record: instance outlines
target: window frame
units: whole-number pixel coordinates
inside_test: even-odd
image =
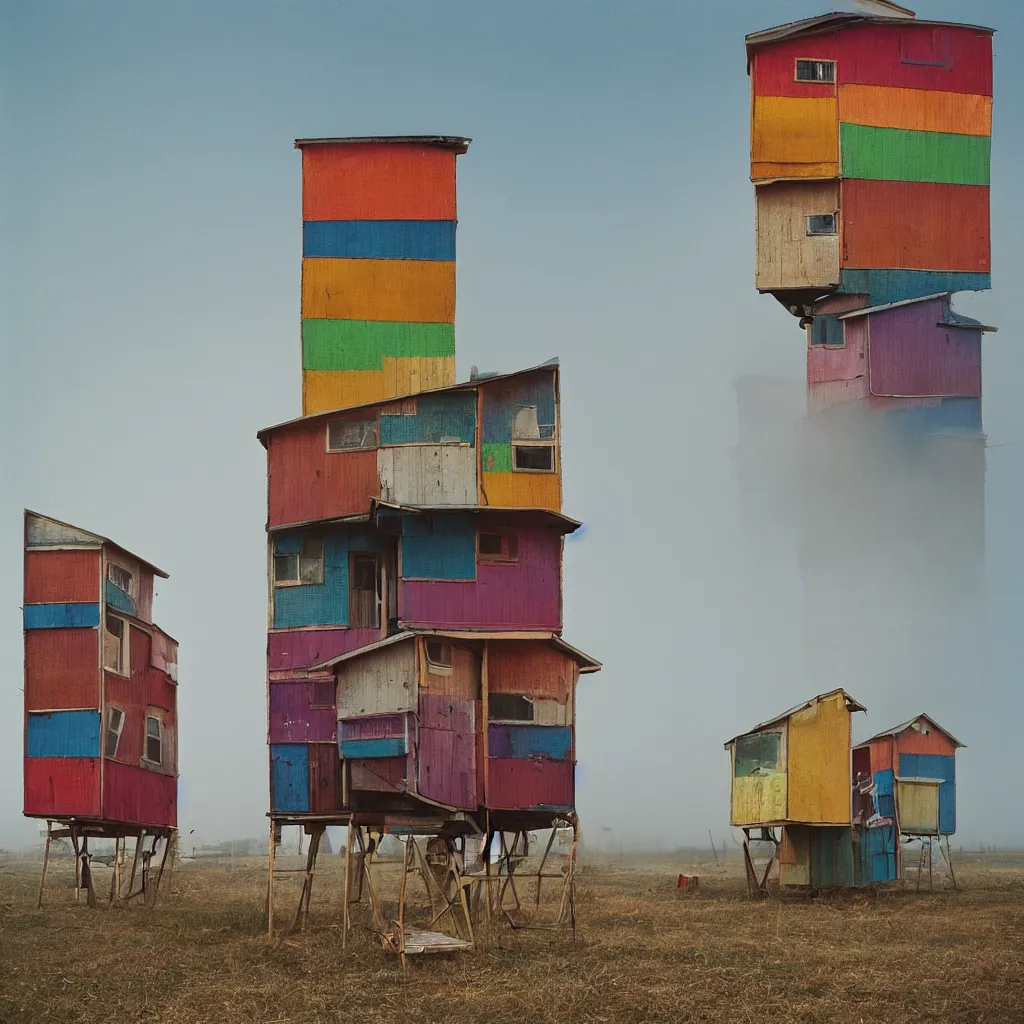
[[[109,704],[107,708],[107,719],[104,731],[104,759],[115,759],[126,720],[126,712],[117,705]],[[116,729],[111,726],[111,718],[113,711],[121,715]],[[108,750],[111,733],[114,737],[113,750]]]
[[[453,670],[454,656],[454,646],[451,642],[446,640],[426,638],[423,645],[424,656],[427,672],[432,675],[451,675]],[[448,664],[432,659],[430,652],[430,648],[433,643],[442,648],[447,648],[449,659]]]
[[[147,711],[143,724],[143,749],[141,758],[146,764],[164,768],[163,754],[164,740],[164,724],[160,716],[152,714]],[[153,760],[149,755],[149,743],[152,738],[149,734],[149,723],[152,721],[157,723],[157,734],[155,738],[159,746],[160,760]]]
[[[105,613],[105,620],[103,626],[103,670],[128,679],[131,675],[130,638],[131,625],[129,619],[122,615],[114,613],[108,609]],[[108,634],[115,635],[109,630],[108,625],[111,619],[121,624],[122,632],[120,639],[120,655],[117,668],[107,664],[106,653],[106,638]]]
[[[136,588],[135,581],[135,575],[121,564],[107,560],[107,580],[113,585],[130,597],[134,597]],[[115,570],[124,574],[127,578],[128,586],[126,587],[113,578],[113,574]]]
[[[834,87],[837,85],[837,61],[833,59],[814,57],[794,57],[794,64],[793,81],[803,85],[830,85]],[[832,71],[832,79],[807,79],[798,77],[799,65],[803,63],[808,63],[826,65],[831,65]]]
[[[838,351],[846,348],[847,346],[845,321],[839,319],[837,314],[824,314],[819,317],[815,317],[811,324],[807,328],[807,344],[808,350],[821,351]],[[828,316],[832,316],[836,321],[839,326],[842,341],[838,344],[814,343],[814,322],[821,320]]]
[[[554,439],[538,441],[521,441],[512,440],[511,445],[512,453],[512,471],[519,473],[554,474],[558,472],[558,466],[557,445]],[[516,453],[519,448],[525,449],[532,448],[543,448],[551,450],[551,469],[521,467],[517,465]]]
[[[367,451],[380,449],[380,423],[379,414],[375,413],[371,416],[360,418],[353,418],[339,417],[332,420],[328,420],[325,426],[325,451],[329,454],[334,454],[358,451]],[[363,443],[338,447],[331,447],[331,426],[337,424],[361,424],[365,426],[372,423],[372,444]],[[364,434],[364,443],[366,439]]]
[[[805,215],[805,237],[812,238],[828,238],[837,237],[839,233],[839,214],[837,210],[829,213],[813,214],[809,214]],[[832,217],[832,231],[812,231],[810,221],[815,217]]]
[[[337,681],[333,677],[331,680],[316,680],[312,682],[313,689],[310,698],[310,709],[334,709],[336,706],[336,691]],[[318,693],[318,689],[322,687],[329,687],[331,692],[331,698],[329,702],[325,703],[318,699],[322,694]]]
[[[772,776],[782,774],[787,755],[786,746],[787,735],[782,728],[766,728],[737,737],[734,747],[733,755],[732,774],[734,779],[745,778],[768,778]],[[772,769],[762,773],[756,770],[742,775],[737,774],[737,767],[740,762],[740,741],[749,739],[753,737],[763,738],[769,736],[775,737],[775,760]]]
[[[519,534],[514,531],[494,531],[478,529],[477,534],[477,559],[478,563],[505,565],[517,564],[519,560]],[[498,554],[484,553],[482,549],[481,540],[484,535],[498,537],[501,542],[501,550]],[[510,547],[514,547],[514,553],[510,553]],[[513,546],[509,544],[510,540],[514,542]]]
[[[350,551],[348,565],[349,574],[347,595],[348,599],[348,628],[380,629],[385,616],[385,597],[383,592],[384,588],[381,579],[384,562],[382,555],[378,552],[366,551]],[[375,605],[377,613],[377,624],[356,624],[352,623],[353,613],[353,594],[356,589],[355,584],[355,563],[361,559],[374,560],[376,568],[375,573]]]
[[[500,692],[488,692],[487,713],[487,719],[489,723],[504,723],[515,724],[532,723],[536,721],[536,699],[521,693],[508,693]],[[495,715],[492,710],[492,702],[495,698],[516,698],[525,702],[529,706],[530,714],[529,718],[513,718]]]
[[[318,579],[314,580],[302,580],[302,561],[305,556],[303,551],[278,554],[275,549],[272,553],[273,575],[273,585],[274,589],[301,586],[323,586],[325,581],[325,539],[317,534],[302,538],[303,548],[307,542],[318,542],[320,546]],[[278,558],[294,558],[296,566],[296,578],[278,579],[277,572],[277,562]]]

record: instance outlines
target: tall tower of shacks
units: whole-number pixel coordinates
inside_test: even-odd
[[[581,525],[562,513],[558,361],[514,373],[479,375],[455,384],[455,166],[470,140],[446,136],[298,140],[303,172],[302,417],[259,432],[268,457],[268,728],[271,829],[299,823],[315,838],[327,824],[434,830],[435,834],[516,832],[574,821],[575,697],[578,677],[601,666],[562,639],[562,539]]]
[[[913,13],[883,0],[865,0],[857,13],[830,13],[746,36],[751,93],[751,171],[756,203],[756,286],[777,298],[806,331],[808,427],[796,477],[807,490],[798,497],[810,667],[814,676],[862,693],[866,676],[903,686],[909,679],[928,680],[934,688],[979,671],[984,521],[984,442],[981,411],[981,341],[988,327],[953,310],[952,294],[990,288],[989,184],[993,29],[917,19]]]

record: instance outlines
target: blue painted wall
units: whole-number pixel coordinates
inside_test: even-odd
[[[99,711],[87,710],[28,713],[26,735],[26,756],[31,757],[100,757],[100,729],[101,721]]]
[[[403,519],[401,573],[404,579],[457,580],[472,580],[476,578],[476,528],[471,514],[455,514],[407,516]]]
[[[24,620],[24,629],[69,628],[99,627],[99,603],[56,603],[54,604],[37,604],[24,606],[23,616]]]
[[[272,806],[275,811],[308,812],[310,808],[308,749],[305,744],[272,744],[271,749]]]
[[[293,553],[300,550],[303,536],[324,536],[324,584],[273,588],[274,613],[273,618],[274,628],[290,628],[313,625],[348,625],[349,553],[355,551],[381,551],[386,544],[386,538],[377,536],[361,525],[319,532],[311,531],[278,534],[274,542],[275,553]]]
[[[107,607],[114,610],[135,616],[136,612],[135,604],[131,597],[115,585],[109,579],[105,581],[105,599]]]
[[[915,298],[947,291],[951,292],[987,290],[991,288],[991,275],[961,272],[928,271],[893,269],[858,269],[846,268],[841,271],[841,281],[838,293],[868,294],[872,305],[879,305],[911,298]]]
[[[951,755],[941,755],[902,753],[899,757],[899,776],[909,778],[922,778],[943,780],[939,790],[939,829],[941,834],[951,834],[955,832],[956,818],[955,789],[955,757]]]
[[[875,771],[874,780],[877,789],[875,797],[877,813],[884,817],[895,818],[894,787],[894,774],[892,770]]]
[[[888,825],[862,830],[862,852],[864,880],[868,882],[880,882],[891,881],[897,879],[896,864],[896,845],[895,826]]]
[[[303,225],[303,257],[313,257],[434,260],[449,261],[455,260],[455,221],[408,220],[386,221],[306,221]]]
[[[406,737],[389,737],[370,739],[350,739],[340,740],[340,750],[343,757],[350,759],[368,759],[404,756],[408,753],[408,741]]]
[[[543,424],[555,424],[555,398],[553,374],[544,370],[535,377],[497,383],[483,388],[483,410],[482,443],[509,443],[512,439],[512,424],[519,409],[528,406],[537,406],[538,423]]]
[[[422,395],[415,398],[416,410],[415,415],[380,415],[380,445],[416,444],[439,444],[442,438],[456,438],[460,441],[472,445],[475,441],[476,417],[476,393],[443,395]]]
[[[533,725],[507,725],[495,724],[489,726],[488,743],[488,754],[493,757],[504,757],[523,758],[542,757],[553,760],[571,760],[572,742],[572,731],[570,727],[541,726]]]
[[[810,836],[811,886],[824,888],[856,886],[862,882],[861,871],[853,852],[852,833],[849,827],[816,827],[808,829]]]
[[[932,404],[886,410],[886,422],[910,437],[933,435],[972,437],[982,438],[981,400],[974,398],[947,398]]]

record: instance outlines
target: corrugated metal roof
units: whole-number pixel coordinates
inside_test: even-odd
[[[573,533],[582,526],[581,522],[553,510],[531,507],[463,505],[402,505],[371,498],[370,505],[372,517],[378,509],[385,509],[406,514],[424,514],[457,512],[498,516],[505,514],[516,516],[524,520],[528,517],[559,525],[565,533]]]
[[[945,291],[926,295],[858,309],[837,315],[837,320],[849,320],[890,310],[896,308],[951,296],[951,292]],[[936,324],[956,328],[979,329],[983,332],[997,332],[997,327],[982,324],[979,320],[954,312],[947,303],[946,317]]]
[[[943,734],[959,747],[967,747],[932,718],[926,714],[922,713],[907,721],[889,729],[882,731],[855,745],[854,749],[858,749],[866,746],[875,740],[898,735],[910,728],[916,723],[924,719],[935,729]]]
[[[398,136],[343,137],[308,138],[295,140],[294,147],[300,149],[305,146],[322,145],[367,144],[411,144],[428,145],[455,150],[458,155],[467,151],[472,139],[462,137],[435,135],[402,135]]]
[[[540,631],[479,631],[457,630],[407,630],[384,639],[311,666],[310,669],[325,669],[395,644],[410,640],[418,636],[437,636],[453,639],[482,640],[532,640],[546,642],[574,658],[580,666],[581,674],[599,671],[603,664],[562,639],[558,634]]]
[[[269,426],[257,432],[257,439],[265,445],[264,438],[269,434],[280,429],[298,424],[345,414],[346,415],[364,410],[395,404],[407,399],[414,399],[422,396],[474,390],[481,386],[537,372],[543,369],[558,370],[560,360],[556,357],[541,364],[503,374],[496,374],[489,376],[480,376],[471,380],[439,388],[429,389],[360,405],[325,411],[306,416],[298,417]]]
[[[26,508],[24,512],[26,516],[33,516],[88,535],[94,538],[97,545],[110,545],[152,570],[154,574],[164,578],[169,578],[169,574],[148,561],[130,551],[126,548],[110,539],[69,523],[38,513]]]
[[[840,687],[832,691],[818,695],[811,699],[786,711],[782,714],[755,726],[751,729],[732,738],[723,745],[726,749],[739,738],[759,731],[763,729],[786,720],[794,714],[808,708],[821,701],[841,693],[845,699],[847,709],[851,712],[861,711],[866,712],[866,708]]]
[[[803,35],[811,35],[859,23],[905,25],[908,19],[905,15],[890,17],[847,12],[834,12],[784,24],[749,34],[745,38],[748,61],[751,54],[758,47],[785,39]],[[940,21],[919,20],[915,18],[913,24],[925,26],[963,28],[993,34],[995,29],[977,25]]]

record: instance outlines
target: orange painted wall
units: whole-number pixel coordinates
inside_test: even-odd
[[[517,693],[554,700],[564,703],[571,701],[578,674],[578,667],[573,659],[543,642],[505,641],[491,640],[488,649],[488,691],[499,693]]]
[[[917,89],[851,84],[839,88],[839,118],[841,122],[869,126],[983,136],[991,135],[992,97],[982,95]]]
[[[95,602],[99,601],[100,550],[76,551],[65,550],[43,551],[30,550],[25,553],[25,603],[50,603]]]
[[[955,185],[921,182],[845,179],[841,187],[841,206],[843,213],[842,264],[848,267],[959,271],[978,273],[990,273],[990,239],[989,190],[987,186]]]
[[[484,472],[479,475],[482,504],[514,508],[540,508],[561,511],[561,473],[497,472]]]
[[[934,729],[926,736],[912,729],[908,729],[897,737],[897,753],[945,755],[954,755],[957,748],[946,736]]]
[[[836,97],[755,96],[751,127],[751,179],[756,180],[779,177],[814,178],[837,178],[839,171],[839,133]]]
[[[100,699],[99,638],[97,629],[38,629],[25,631],[25,701],[27,710],[42,710],[84,708],[98,708]]]
[[[307,146],[302,149],[303,220],[452,220],[456,219],[455,152],[441,148],[408,144],[344,144]]]

